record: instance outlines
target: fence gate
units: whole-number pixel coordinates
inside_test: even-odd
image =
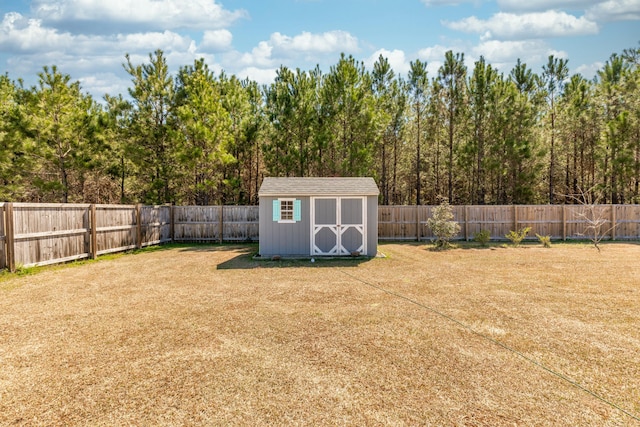
[[[334,197],[332,198],[311,198],[312,212],[312,255],[348,255],[355,251],[366,256],[366,197]]]

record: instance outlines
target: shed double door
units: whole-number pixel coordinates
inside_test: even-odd
[[[312,198],[312,246],[311,251],[313,255],[348,255],[356,251],[366,256],[366,197],[333,197],[331,198]]]

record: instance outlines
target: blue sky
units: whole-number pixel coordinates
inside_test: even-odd
[[[162,48],[173,71],[202,57],[213,70],[250,78],[265,84],[272,81],[279,65],[310,70],[318,64],[325,73],[337,62],[341,53],[351,54],[370,68],[380,54],[388,58],[397,74],[406,75],[410,62],[419,59],[427,62],[430,78],[435,76],[447,50],[464,53],[468,68],[481,56],[507,74],[519,58],[538,73],[549,54],[568,59],[570,71],[591,79],[612,53],[640,45],[640,0],[270,0],[0,0],[0,71],[7,72],[12,79],[23,78],[27,85],[35,84],[38,72],[46,65],[57,65],[60,71],[81,82],[82,88],[99,99],[106,93],[126,95],[131,80],[122,67],[125,53],[129,53],[136,64],[147,62],[149,53]]]

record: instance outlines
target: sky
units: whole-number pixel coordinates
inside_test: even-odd
[[[381,55],[387,58],[397,74],[406,76],[411,62],[417,59],[427,63],[428,77],[435,77],[447,51],[464,53],[469,72],[480,56],[507,75],[519,58],[538,74],[550,55],[568,60],[570,74],[579,73],[591,80],[613,53],[621,53],[623,49],[640,47],[640,0],[78,0],[0,0],[0,73],[7,73],[12,80],[23,79],[26,86],[35,85],[44,66],[56,65],[59,71],[80,82],[82,90],[101,100],[105,94],[127,96],[132,78],[124,71],[125,54],[129,54],[134,65],[148,63],[150,54],[158,49],[163,51],[173,72],[201,58],[217,73],[222,71],[263,84],[271,84],[280,65],[309,71],[317,65],[327,74],[343,53],[353,56],[370,70]]]

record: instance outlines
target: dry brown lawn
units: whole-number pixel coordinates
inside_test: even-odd
[[[625,426],[640,425],[640,244],[604,244],[601,254],[587,244],[556,245],[550,249],[534,247],[430,251],[425,244],[383,244],[380,248],[388,257],[362,261],[343,260],[293,261],[254,261],[249,257],[255,247],[206,246],[174,247],[73,266],[43,270],[34,275],[0,280],[0,425],[252,425]]]

